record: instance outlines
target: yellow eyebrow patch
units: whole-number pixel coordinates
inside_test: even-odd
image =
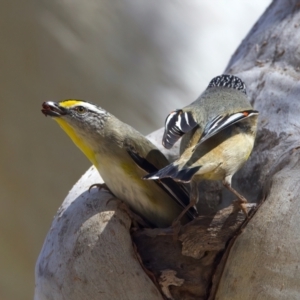
[[[66,100],[59,102],[59,106],[66,108],[73,107],[71,106],[77,105],[83,102],[84,101],[79,100],[75,100],[69,99],[71,100]]]

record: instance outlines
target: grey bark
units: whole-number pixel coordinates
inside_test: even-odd
[[[260,111],[258,139],[250,162],[236,181],[248,180],[252,176],[251,182],[254,194],[263,194],[266,198],[258,211],[231,248],[215,299],[300,299],[300,222],[299,182],[300,176],[299,148],[300,142],[299,136],[300,120],[299,116],[300,108],[299,96],[300,86],[300,50],[299,46],[300,32],[300,20],[299,1],[284,1],[278,0],[273,2],[266,12],[255,25],[233,56],[227,68],[227,72],[235,73],[244,79],[249,90],[249,95],[255,108]]]
[[[92,167],[82,177],[72,189],[57,212],[49,232],[47,236],[36,266],[36,282],[35,299],[51,299],[55,300],[64,299],[137,299],[163,299],[157,289],[143,270],[138,260],[137,255],[133,248],[129,231],[131,222],[129,216],[122,207],[122,203],[105,190],[101,191],[94,189],[88,192],[89,186],[93,183],[102,181],[96,170]]]
[[[249,161],[234,178],[233,185],[251,201],[261,204],[255,212],[252,205],[249,219],[245,221],[242,214],[235,211],[233,207],[223,208],[232,198],[219,184],[206,182],[201,185],[201,212],[207,214],[183,227],[178,240],[174,241],[168,230],[136,230],[131,234],[138,251],[132,245],[130,233],[130,218],[117,200],[107,201],[112,196],[105,191],[88,193],[88,186],[100,180],[94,169],[89,170],[74,187],[62,205],[53,222],[36,265],[36,284],[35,299],[161,299],[165,297],[179,299],[300,299],[300,245],[299,230],[300,204],[298,200],[300,172],[299,151],[299,106],[300,51],[299,45],[300,7],[297,1],[278,0],[273,2],[239,47],[228,65],[226,72],[238,75],[246,82],[249,97],[255,108],[260,111],[259,128],[256,145]],[[149,137],[160,144],[162,130]],[[177,148],[168,154],[171,160],[176,156]],[[140,264],[139,254],[144,266]]]

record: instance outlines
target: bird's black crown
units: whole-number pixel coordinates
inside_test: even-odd
[[[208,86],[208,88],[215,87],[223,87],[232,88],[240,91],[246,94],[246,87],[243,81],[239,78],[233,75],[224,75],[226,74],[215,77],[211,80]]]

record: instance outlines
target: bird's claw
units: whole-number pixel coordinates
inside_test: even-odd
[[[173,240],[176,241],[178,240],[179,233],[181,229],[181,227],[180,218],[178,218],[174,220],[171,226],[173,233]]]
[[[247,203],[249,203],[245,200],[241,199],[238,199],[234,201],[233,204],[236,208],[236,209],[241,210],[242,210],[246,218],[248,218]]]
[[[104,189],[110,192],[110,190],[106,184],[104,183],[95,183],[97,184],[92,184],[89,188],[88,192],[89,190],[89,194],[90,192],[93,187],[97,187],[99,191],[103,189]]]

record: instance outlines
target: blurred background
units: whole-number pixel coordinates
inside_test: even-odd
[[[0,158],[1,162],[0,201],[0,300],[32,299],[34,288],[34,265],[54,215],[69,190],[90,165],[88,161],[77,149],[61,129],[49,118],[45,118],[40,112],[42,101],[70,98],[89,100],[99,105],[145,134],[149,133],[163,126],[166,115],[172,110],[192,102],[206,88],[211,78],[222,73],[236,48],[269,4],[271,0],[219,0],[209,1],[189,0],[185,1],[167,0],[158,1],[144,0],[119,0],[27,1],[7,1],[0,11],[0,65],[0,97],[2,105],[0,115]]]

